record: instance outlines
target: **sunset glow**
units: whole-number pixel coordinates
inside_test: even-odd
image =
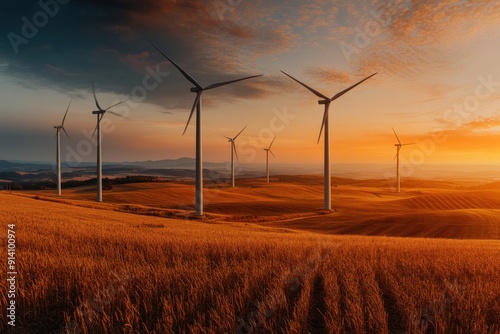
[[[54,141],[52,127],[60,121],[69,100],[74,99],[66,124],[71,141],[63,139],[62,161],[95,161],[95,146],[89,136],[95,127],[90,85],[94,82],[103,105],[125,98],[130,101],[114,111],[128,115],[129,121],[107,114],[109,127],[103,138],[104,161],[156,160],[194,156],[194,122],[181,137],[194,98],[188,82],[146,42],[150,39],[203,84],[233,79],[240,76],[260,74],[264,77],[206,92],[203,102],[204,160],[218,162],[229,161],[230,146],[222,136],[229,136],[248,124],[237,145],[241,164],[265,162],[264,146],[275,136],[274,152],[278,163],[322,163],[323,143],[316,144],[323,110],[313,95],[281,74],[281,69],[330,97],[375,71],[379,74],[333,103],[330,109],[331,163],[391,163],[394,155],[393,125],[404,140],[418,144],[401,152],[407,160],[423,154],[425,163],[457,163],[500,164],[498,149],[500,130],[500,68],[498,64],[500,33],[500,4],[495,1],[466,2],[442,1],[435,5],[412,1],[316,1],[312,4],[296,1],[287,3],[286,8],[277,1],[206,1],[189,3],[153,0],[116,7],[112,1],[88,4],[58,2],[49,10],[34,2],[31,6],[9,4],[3,15],[4,39],[0,46],[0,98],[2,102],[0,121],[0,150],[3,160],[52,161]],[[40,12],[48,13],[46,25]],[[29,31],[31,23],[37,32]]]

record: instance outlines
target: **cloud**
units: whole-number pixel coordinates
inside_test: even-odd
[[[354,70],[320,69],[304,62],[305,74],[325,84],[352,82],[345,70],[357,77],[374,72],[406,78],[458,68],[461,64],[450,62],[451,56],[474,37],[499,26],[500,4],[494,1],[462,2],[450,1],[411,1],[407,0],[338,2],[319,0],[309,3],[293,0],[285,7],[282,3],[262,0],[235,2],[227,2],[232,6],[221,19],[212,1],[145,0],[140,2],[129,0],[74,0],[65,5],[60,5],[58,12],[25,44],[20,44],[17,55],[6,37],[0,41],[0,62],[5,75],[22,85],[47,87],[70,93],[76,90],[87,90],[94,81],[100,90],[129,95],[135,87],[143,85],[145,76],[149,74],[148,67],[155,69],[157,65],[171,74],[156,90],[148,91],[147,102],[162,105],[188,106],[183,104],[189,94],[189,85],[164,58],[149,45],[148,38],[202,83],[210,83],[253,74],[267,74],[262,67],[272,57],[286,53],[287,59],[300,60],[304,51],[317,55],[310,50],[337,52],[342,43],[355,47],[346,58]],[[32,21],[34,14],[42,10],[36,1],[21,4],[11,1],[6,3],[0,15],[5,30],[22,36],[23,17]],[[271,82],[266,86],[248,81],[229,90],[236,98],[264,98]],[[428,93],[438,95],[445,88],[433,89]],[[284,86],[275,80],[278,88]],[[277,91],[270,89],[268,95]]]
[[[47,24],[40,27],[35,35],[27,39],[27,43],[18,44],[18,54],[6,37],[0,43],[0,58],[3,73],[19,84],[32,87],[44,86],[68,93],[78,90],[89,90],[90,84],[94,81],[101,91],[130,95],[135,87],[144,85],[145,76],[158,65],[162,71],[170,72],[172,78],[178,78],[175,68],[152,48],[146,40],[151,40],[173,59],[177,61],[201,82],[224,81],[240,76],[254,74],[251,65],[247,65],[246,59],[253,57],[253,52],[244,58],[242,48],[249,43],[257,47],[279,50],[286,47],[287,40],[275,30],[261,31],[255,28],[229,20],[220,21],[209,2],[198,1],[148,0],[139,2],[129,0],[75,1],[59,6],[57,14],[49,18]],[[32,20],[34,14],[43,10],[36,2],[25,4],[8,2],[0,15],[3,25],[8,31],[23,37],[23,19]],[[166,85],[162,85],[157,89],[148,91],[147,102],[163,105],[172,105],[172,97],[165,97]],[[169,77],[163,81],[169,83],[168,91],[177,96],[189,94],[189,83],[172,85]],[[236,94],[240,93],[246,97],[264,96],[264,91],[258,91],[254,86],[247,86],[248,90],[235,90]]]
[[[481,117],[471,121],[466,122],[459,127],[451,131],[455,133],[460,132],[464,134],[479,134],[487,130],[494,128],[500,127],[500,116],[495,116],[491,117]]]
[[[333,69],[325,69],[317,67],[309,67],[304,70],[305,74],[312,77],[316,80],[320,81],[327,84],[348,84],[353,82],[353,79],[350,74],[344,71]]]
[[[374,0],[369,8],[362,9],[350,6],[348,23],[337,28],[340,37],[336,39],[348,62],[359,72],[379,71],[389,75],[405,78],[415,78],[427,74],[440,73],[458,69],[461,65],[457,53],[464,53],[464,47],[476,37],[492,30],[500,25],[500,3],[494,0],[470,1],[435,0],[430,2],[421,0],[417,1],[401,0],[384,1]]]
[[[418,135],[416,142],[428,142],[433,141],[435,145],[435,152],[432,154],[451,161],[458,161],[461,159],[466,159],[463,161],[490,161],[496,157],[498,142],[498,138],[500,131],[500,116],[495,116],[491,117],[480,117],[463,123],[458,126],[452,126],[447,122],[442,121],[440,122],[449,128],[437,129],[425,135]],[[435,142],[434,138],[441,138]]]

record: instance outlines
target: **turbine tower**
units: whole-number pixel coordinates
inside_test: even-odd
[[[101,160],[102,156],[101,152],[102,138],[100,123],[103,118],[105,113],[108,112],[117,116],[124,118],[123,116],[117,113],[110,111],[110,109],[126,101],[119,102],[105,109],[101,108],[96,97],[95,90],[94,86],[92,84],[92,90],[95,102],[98,110],[92,111],[92,115],[93,114],[97,116],[97,124],[93,136],[97,133],[97,197],[96,202],[102,202],[102,162]]]
[[[234,163],[234,155],[236,155],[236,157],[238,160],[239,161],[236,149],[235,141],[238,136],[244,131],[247,126],[245,126],[235,137],[231,138],[229,137],[225,137],[231,144],[231,187],[235,188],[235,182]]]
[[[331,180],[330,161],[329,138],[329,109],[330,103],[378,73],[375,73],[344,90],[338,93],[331,98],[330,98],[296,79],[283,71],[280,71],[310,91],[321,99],[317,103],[325,105],[323,119],[317,143],[319,142],[324,127],[324,198],[324,210],[331,210]]]
[[[61,196],[61,168],[60,149],[60,134],[61,128],[69,139],[69,136],[66,131],[64,127],[64,123],[71,104],[71,101],[70,101],[66,111],[63,118],[61,125],[55,126],[54,127],[56,130],[56,138],[57,142],[56,149],[57,173],[57,195]]]
[[[269,153],[270,153],[275,157],[274,153],[271,151],[271,147],[276,137],[274,137],[268,148],[264,148],[264,149],[266,152],[266,182],[269,183]]]
[[[200,84],[189,74],[154,45],[151,41],[150,44],[170,62],[174,65],[177,69],[188,81],[194,85],[189,91],[196,93],[196,97],[183,133],[184,136],[196,107],[196,177],[195,184],[196,184],[195,207],[195,213],[198,217],[203,215],[203,177],[202,154],[202,128],[201,117],[202,95],[204,91],[219,87],[244,80],[262,76],[260,75],[256,75],[228,81],[212,84],[204,87]]]
[[[397,191],[397,193],[400,193],[400,161],[399,156],[400,150],[402,146],[412,145],[416,143],[414,143],[402,144],[393,127],[392,129],[397,139],[398,143],[397,144],[393,144],[396,146],[397,150],[397,152],[394,158],[395,159],[397,160],[396,167]]]

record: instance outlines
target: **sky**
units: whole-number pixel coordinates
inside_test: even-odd
[[[60,125],[68,104],[72,101],[64,126],[71,138],[62,137],[62,160],[72,162],[95,162],[96,148],[93,133],[96,123],[91,85],[95,85],[100,106],[108,106],[123,100],[127,101],[111,110],[127,118],[106,114],[103,120],[103,161],[110,162],[171,159],[195,156],[195,119],[182,136],[195,95],[189,91],[191,85],[148,41],[153,43],[203,85],[254,75],[263,76],[204,92],[202,101],[203,160],[217,162],[229,161],[230,145],[223,136],[231,137],[247,126],[236,142],[240,163],[259,163],[265,161],[264,148],[276,137],[273,147],[276,163],[322,163],[324,141],[317,143],[323,112],[316,96],[280,72],[284,71],[329,97],[374,73],[378,74],[330,104],[331,163],[392,163],[396,150],[392,126],[403,143],[416,143],[401,150],[402,160],[412,164],[443,163],[500,164],[500,1],[423,1],[418,0],[320,1],[205,0],[201,1],[149,0],[142,1],[122,0],[3,1],[0,12],[2,35],[0,42],[0,160],[51,161],[55,159],[55,125]]]

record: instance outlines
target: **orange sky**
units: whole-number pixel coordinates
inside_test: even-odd
[[[194,119],[185,135],[181,136],[194,96],[189,90],[190,84],[146,42],[151,39],[204,85],[240,76],[260,74],[264,77],[205,92],[203,103],[204,161],[225,161],[229,159],[230,145],[222,136],[234,136],[244,126],[249,125],[236,142],[241,163],[262,162],[265,158],[263,148],[276,136],[273,150],[279,163],[322,162],[324,144],[316,144],[323,111],[314,95],[279,72],[283,70],[330,97],[374,71],[377,75],[332,103],[330,122],[332,163],[391,163],[395,153],[393,126],[403,142],[417,143],[403,148],[402,156],[409,160],[421,159],[425,163],[470,162],[500,164],[500,68],[497,63],[500,52],[500,4],[495,1],[468,2],[458,5],[453,1],[441,1],[431,7],[424,1],[394,1],[390,2],[374,1],[316,1],[307,4],[297,1],[286,6],[276,1],[242,1],[235,5],[217,7],[218,2],[204,2],[187,8],[170,1],[146,2],[141,9],[124,7],[107,24],[92,16],[98,23],[91,33],[96,40],[85,42],[47,33],[51,29],[72,29],[58,16],[16,54],[4,43],[1,55],[0,97],[2,101],[0,159],[51,161],[53,157],[53,126],[58,124],[70,99],[74,99],[66,125],[72,141],[63,140],[63,157],[73,160],[76,151],[81,161],[95,161],[95,150],[86,134],[93,131],[95,120],[90,113],[94,108],[88,86],[95,81],[101,105],[109,105],[122,98],[129,98],[130,103],[114,110],[130,115],[127,121],[107,114],[112,129],[103,138],[103,161],[139,161],[194,156]],[[139,102],[133,90],[143,85],[147,67],[157,67],[169,74]],[[94,57],[90,67],[76,65],[60,53],[83,50]],[[12,31],[18,31],[21,23],[13,19]],[[102,5],[99,11],[113,13],[108,7]],[[74,17],[75,25],[85,23]]]

